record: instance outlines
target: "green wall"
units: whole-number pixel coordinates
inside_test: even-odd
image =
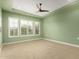
[[[55,40],[66,42],[79,45],[79,3],[75,3],[77,4],[73,4],[69,6],[69,5],[59,9],[51,13],[51,14],[44,18],[43,23],[43,34],[44,38],[49,38]]]
[[[2,12],[0,7],[0,29],[2,28],[2,21],[1,23],[2,19]],[[1,29],[0,31],[0,44],[1,46],[2,38],[2,34]]]
[[[7,43],[19,41],[23,40],[27,40],[35,38],[41,38],[42,32],[42,21],[38,18],[26,15],[19,14],[12,12],[4,11],[3,9],[2,14],[3,21],[2,19],[2,21],[3,25],[2,23],[3,27],[3,36],[2,34],[3,38],[3,43]],[[19,37],[9,38],[8,35],[8,16],[17,17],[22,18],[28,20],[36,21],[41,22],[41,34],[37,36],[31,36]]]

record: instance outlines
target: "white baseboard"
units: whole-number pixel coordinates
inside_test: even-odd
[[[66,45],[79,48],[79,45],[68,43],[55,40],[51,39],[44,39],[52,42],[54,42]]]
[[[18,41],[14,42],[4,43],[1,45],[7,45],[11,44],[20,43],[28,41],[39,40],[43,38],[36,38],[34,39],[30,39]]]
[[[35,39],[31,39],[20,41],[7,43],[3,43],[2,45],[6,45],[11,44],[20,43],[28,41],[39,40],[41,39],[49,41],[58,43],[70,46],[79,48],[79,45],[68,43],[67,42],[63,42],[51,39],[41,38],[37,38]]]

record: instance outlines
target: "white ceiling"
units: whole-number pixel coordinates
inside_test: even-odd
[[[21,10],[21,11],[27,12],[35,15],[44,16],[47,15],[49,13],[59,8],[63,7],[63,6],[68,4],[76,0],[8,0],[9,3],[6,4],[6,5],[9,5],[7,7],[12,9]],[[37,12],[39,10],[37,9],[36,4],[40,3],[40,2],[43,3],[43,9],[46,9],[49,10],[50,12],[42,12],[41,14],[40,12]],[[6,2],[4,4],[6,3]],[[9,1],[10,1],[10,2]],[[11,5],[11,6],[10,6]]]

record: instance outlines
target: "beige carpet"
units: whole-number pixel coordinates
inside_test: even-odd
[[[2,50],[2,58],[5,59],[79,59],[79,48],[76,48],[64,45],[52,42],[51,42],[44,40],[35,40],[37,41],[32,41],[21,43],[14,44],[10,45],[5,45]]]

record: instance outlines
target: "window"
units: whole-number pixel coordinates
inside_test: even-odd
[[[28,35],[33,35],[33,29],[34,31],[33,22],[32,21],[28,21]]]
[[[35,34],[40,34],[40,22],[34,22],[35,32]]]
[[[18,36],[19,35],[18,32],[19,29],[17,28],[19,27],[18,24],[18,19],[16,18],[9,17],[8,21],[9,23],[8,22],[9,32],[9,36],[14,37],[14,36]]]
[[[32,36],[36,35],[39,35],[40,33],[40,22],[29,21],[22,19],[11,17],[9,17],[8,20],[8,29],[9,37],[16,37],[20,36],[18,37],[23,36],[29,36],[34,35]]]
[[[21,20],[20,23],[21,21],[20,27],[21,27],[20,31],[21,29],[21,35],[27,35],[27,24],[28,24],[27,20]]]

